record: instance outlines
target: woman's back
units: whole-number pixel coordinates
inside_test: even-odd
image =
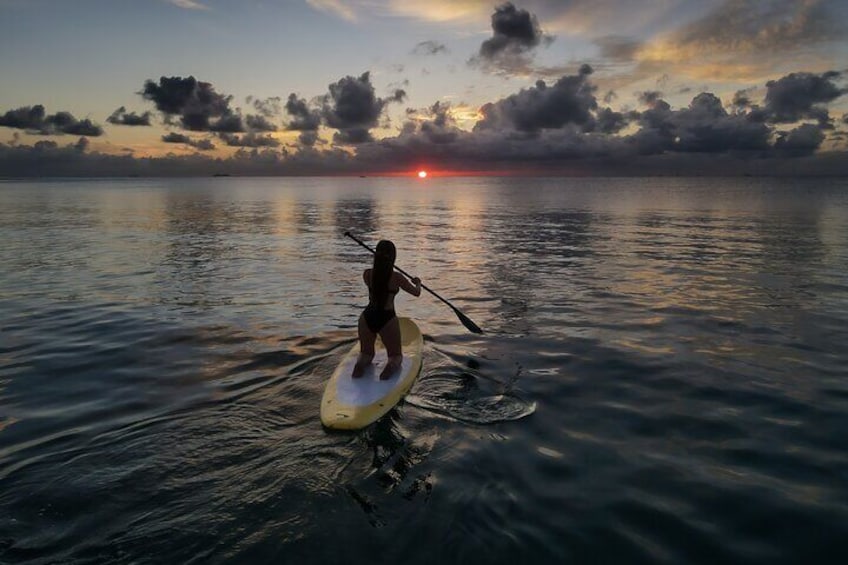
[[[394,273],[391,274],[387,285],[386,297],[382,305],[373,303],[380,300],[377,296],[372,284],[372,269],[369,268],[364,271],[363,278],[369,289],[369,305],[380,307],[385,310],[394,310],[394,299],[400,289],[400,285],[397,279],[399,277]]]

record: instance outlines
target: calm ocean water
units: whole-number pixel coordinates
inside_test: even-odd
[[[294,179],[49,180],[0,183],[0,563],[11,563],[502,563],[846,563],[848,553],[848,179]],[[347,229],[370,243],[389,237],[398,245],[398,264],[449,300],[487,332],[470,335],[449,308],[427,294],[399,298],[398,312],[416,319],[426,336],[424,370],[405,402],[385,419],[358,433],[324,431],[317,414],[324,383],[354,339],[354,325],[366,297],[360,276],[371,256],[341,234]]]

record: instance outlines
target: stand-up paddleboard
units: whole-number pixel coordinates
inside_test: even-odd
[[[422,361],[423,337],[417,325],[409,318],[398,318],[400,324],[403,356],[402,366],[389,379],[380,380],[379,376],[388,359],[386,350],[378,337],[376,345],[374,361],[361,378],[354,379],[351,375],[360,349],[358,341],[339,363],[326,386],[321,403],[321,421],[326,427],[334,429],[360,429],[374,422],[391,410],[411,388],[421,370]]]

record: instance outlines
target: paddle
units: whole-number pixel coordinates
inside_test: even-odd
[[[457,316],[461,323],[470,331],[481,335],[484,331],[462,312],[447,300],[432,290],[422,283],[421,287],[451,308]],[[374,250],[353,235],[347,230],[344,235],[350,238],[373,254],[375,254]],[[411,276],[399,267],[395,265],[394,268],[399,272],[409,278],[413,278]]]

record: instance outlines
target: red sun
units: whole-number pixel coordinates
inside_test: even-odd
[[[419,178],[423,179],[427,177],[428,175],[427,171],[423,170],[419,170],[417,174]]]

